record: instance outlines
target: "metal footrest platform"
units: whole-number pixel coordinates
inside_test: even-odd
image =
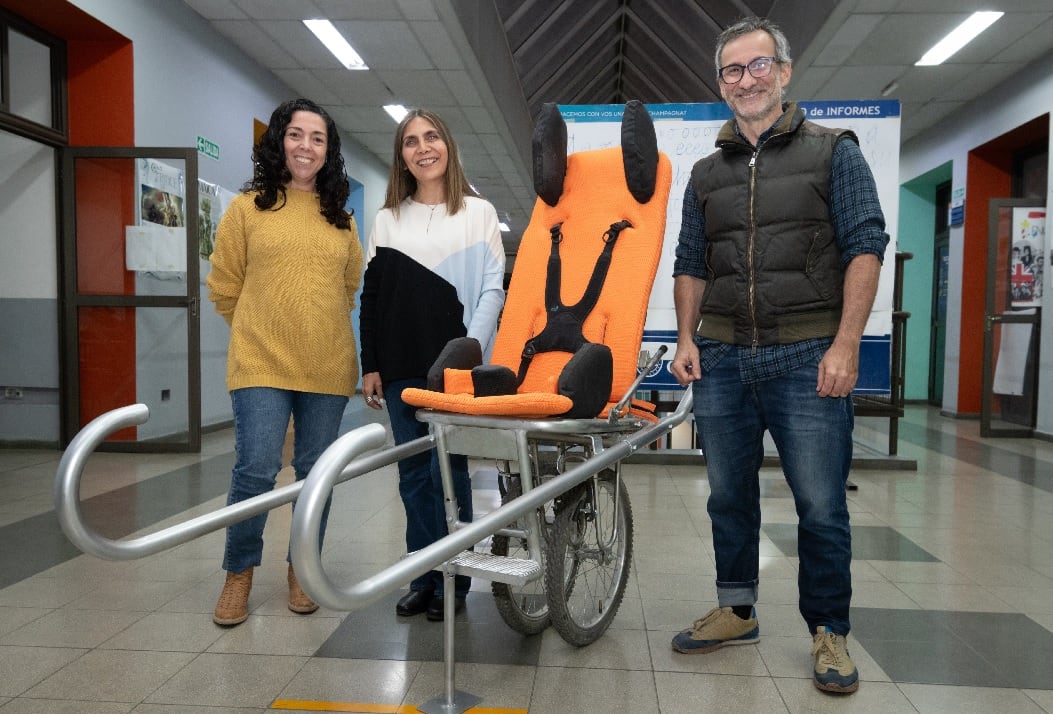
[[[522,558],[514,558],[470,551],[464,551],[452,557],[448,564],[454,573],[517,586],[522,586],[541,575],[541,566],[539,562]]]

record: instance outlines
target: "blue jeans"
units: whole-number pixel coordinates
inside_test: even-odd
[[[820,624],[839,634],[847,635],[850,628],[851,572],[851,536],[846,495],[847,479],[851,463],[854,416],[851,398],[824,398],[817,395],[817,362],[754,385],[744,385],[739,376],[737,350],[733,350],[694,384],[694,414],[700,443],[705,455],[711,492],[708,502],[716,559],[718,604],[722,607],[755,604],[758,595],[758,545],[761,517],[759,498],[759,471],[763,458],[763,434],[767,428],[777,447],[785,477],[793,495],[798,516],[799,609],[811,632]]]
[[[236,389],[231,392],[235,437],[235,461],[228,501],[228,505],[268,492],[274,488],[277,474],[282,466],[282,453],[291,414],[294,420],[294,454],[292,463],[297,481],[304,479],[324,451],[338,436],[342,416],[348,400],[347,396],[304,392],[262,387]],[[223,569],[235,573],[260,565],[263,547],[263,533],[268,513],[263,513],[227,527]],[[324,536],[331,500],[327,502],[321,521],[321,540]]]
[[[406,512],[406,543],[408,552],[419,550],[439,540],[448,533],[437,451],[433,449],[398,461],[399,490]],[[416,419],[417,407],[405,403],[401,397],[403,389],[410,387],[426,388],[426,378],[413,378],[384,384],[384,394],[395,443],[402,444],[427,435],[428,425]],[[473,516],[472,494],[466,455],[451,455],[450,459],[459,521],[470,522]],[[443,577],[440,571],[430,571],[411,581],[410,589],[416,591],[431,591],[437,597],[443,596]],[[467,595],[471,581],[469,577],[457,575],[455,579],[456,596]]]

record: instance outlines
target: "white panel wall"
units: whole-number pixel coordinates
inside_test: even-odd
[[[58,289],[55,195],[55,153],[52,148],[5,132],[0,132],[0,257],[0,299],[20,298],[57,299]]]

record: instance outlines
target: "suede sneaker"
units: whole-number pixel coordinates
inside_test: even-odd
[[[672,649],[682,653],[708,653],[725,646],[734,645],[754,644],[759,641],[759,627],[755,609],[751,609],[751,618],[743,619],[735,615],[731,607],[712,608],[700,619],[695,621],[692,627],[677,634],[672,641]]]
[[[813,638],[812,654],[815,658],[813,680],[816,687],[820,690],[839,693],[851,693],[856,691],[859,685],[858,672],[848,653],[846,637],[830,632],[825,626],[819,626]]]

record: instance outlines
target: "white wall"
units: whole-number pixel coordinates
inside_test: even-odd
[[[220,146],[220,161],[199,154],[198,167],[200,179],[237,191],[250,177],[254,118],[266,123],[276,105],[297,95],[269,71],[257,65],[182,2],[170,0],[70,0],[77,6],[131,40],[134,48],[135,140],[137,146],[196,146],[199,135]],[[207,425],[230,419],[230,405],[225,386],[225,365],[228,328],[212,309],[203,290],[201,318],[202,358],[202,423]],[[368,237],[374,216],[384,201],[388,167],[347,135],[341,134],[348,174],[364,185],[364,211],[356,217],[363,241]],[[203,283],[209,265],[203,260],[201,279]]]
[[[1016,74],[1013,79],[974,102],[957,110],[952,118],[914,138],[902,148],[900,163],[900,184],[910,180],[949,161],[953,161],[952,189],[965,189],[968,151],[1044,114],[1053,115],[1053,52]],[[950,231],[950,264],[943,410],[953,413],[958,411],[957,397],[959,380],[961,302],[963,289],[975,289],[975,282],[963,266],[962,227]],[[1045,435],[1053,435],[1053,310],[1050,305],[1043,313],[1041,335],[1037,431]],[[1049,288],[1053,271],[1047,270],[1045,295],[1050,295]],[[966,211],[986,209],[973,205],[965,195]],[[1047,207],[1053,206],[1053,190],[1046,198]],[[1053,161],[1047,174],[1053,177]]]

